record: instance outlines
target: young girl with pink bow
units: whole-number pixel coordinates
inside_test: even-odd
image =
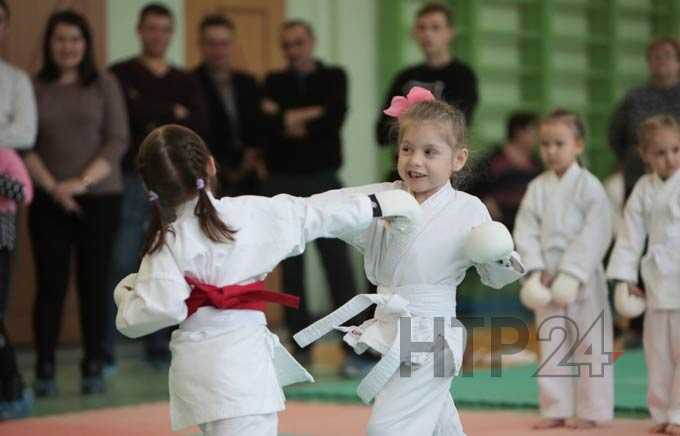
[[[416,86],[405,97],[395,97],[385,113],[398,121],[398,165],[399,181],[345,189],[342,193],[366,193],[397,189],[411,192],[423,208],[423,219],[411,227],[411,232],[402,232],[385,222],[373,222],[367,230],[348,233],[340,237],[363,252],[367,278],[378,287],[377,294],[360,294],[333,313],[296,334],[295,339],[303,348],[336,327],[346,332],[344,339],[359,354],[370,348],[384,356],[358,386],[358,394],[366,403],[375,400],[367,432],[371,436],[394,436],[464,435],[463,429],[450,392],[451,381],[460,371],[465,343],[465,329],[456,319],[456,290],[470,267],[474,266],[485,284],[498,289],[519,278],[524,271],[508,231],[502,224],[492,222],[486,207],[479,199],[454,188],[449,180],[465,167],[469,152],[465,139],[465,120],[461,112],[447,103],[435,100],[431,92]],[[373,304],[377,305],[374,318],[356,327],[338,327]]]

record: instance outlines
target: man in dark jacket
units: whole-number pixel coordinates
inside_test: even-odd
[[[312,27],[306,22],[295,20],[284,23],[281,35],[281,46],[288,65],[286,69],[268,74],[265,82],[264,91],[263,110],[266,114],[267,138],[264,155],[269,173],[266,192],[271,195],[282,193],[304,196],[342,187],[337,173],[342,163],[341,128],[345,120],[347,109],[347,78],[343,69],[325,64],[313,57],[315,41]],[[330,288],[333,305],[338,308],[356,294],[356,286],[347,246],[335,239],[320,239],[316,242]],[[286,260],[283,264],[283,287],[286,292],[304,294],[304,270],[303,255]],[[304,305],[298,311],[286,311],[286,323],[291,335],[309,325],[313,321]],[[295,356],[304,361],[309,359],[308,350],[301,350]]]
[[[262,169],[258,159],[259,149],[262,141],[258,133],[260,117],[259,112],[261,98],[257,83],[253,76],[245,72],[237,71],[233,68],[233,57],[235,26],[232,21],[222,15],[207,15],[202,21],[199,28],[199,44],[203,62],[194,70],[193,74],[201,86],[207,114],[207,127],[204,138],[219,166],[219,176],[222,194],[231,196],[257,193]]]

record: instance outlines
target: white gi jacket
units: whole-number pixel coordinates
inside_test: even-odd
[[[217,200],[210,198],[225,223],[237,231],[234,242],[216,243],[208,239],[200,229],[198,219],[193,212],[197,199],[179,207],[176,220],[172,225],[175,233],[167,233],[166,244],[157,252],[144,256],[138,273],[128,276],[116,287],[114,296],[118,309],[116,326],[124,335],[135,338],[178,323],[181,327],[173,332],[171,343],[172,359],[169,376],[172,429],[177,430],[193,425],[246,415],[273,413],[284,409],[284,397],[281,386],[300,381],[314,380],[291,356],[267,328],[264,313],[253,310],[221,310],[210,307],[201,307],[188,319],[185,301],[192,292],[184,277],[191,276],[203,283],[219,286],[250,283],[264,279],[282,259],[302,253],[307,242],[320,237],[332,237],[353,230],[367,228],[372,221],[372,207],[367,196],[328,197],[325,193],[305,199],[282,195],[271,198],[247,196]]]
[[[566,273],[578,279],[581,284],[575,301],[566,307],[552,303],[535,311],[541,357],[541,374],[538,378],[540,412],[545,417],[559,419],[575,417],[595,421],[609,421],[613,415],[613,365],[603,364],[612,352],[612,322],[607,296],[607,288],[602,261],[612,238],[612,224],[611,207],[605,191],[598,179],[575,162],[560,178],[552,171],[544,172],[531,182],[523,199],[515,222],[514,235],[516,245],[528,271],[542,270],[554,275]],[[566,360],[581,365],[590,365],[591,369],[561,364]],[[602,322],[597,328],[591,328],[601,315]],[[560,334],[552,335],[555,330],[570,333],[565,336]],[[589,376],[596,371],[602,376]]]
[[[592,291],[606,297],[606,283],[602,261],[612,239],[612,225],[611,208],[606,194],[602,185],[597,178],[575,162],[560,179],[553,171],[546,171],[531,182],[523,199],[515,222],[514,239],[527,271],[544,270],[552,274],[564,272],[578,279],[583,285],[579,293],[579,300]]]
[[[648,309],[655,310],[680,310],[680,171],[676,171],[668,180],[664,181],[654,174],[647,174],[638,181],[626,204],[623,223],[618,231],[617,240],[608,265],[607,274],[608,278],[623,281],[637,283],[639,266],[645,283]],[[647,252],[643,255],[646,237],[649,238]]]
[[[368,279],[379,288],[376,294],[366,294],[358,296],[332,314],[294,335],[300,346],[307,345],[373,303],[377,305],[375,317],[358,327],[341,329],[348,332],[344,338],[359,354],[369,346],[383,354],[383,358],[360,384],[357,394],[367,403],[379,392],[401,363],[399,344],[399,317],[411,317],[411,342],[433,342],[434,317],[445,317],[444,338],[453,357],[455,375],[460,371],[465,343],[465,333],[462,325],[450,322],[456,315],[456,288],[463,281],[466,272],[473,264],[463,252],[463,242],[472,228],[491,219],[485,206],[478,198],[456,190],[448,183],[421,204],[424,215],[423,220],[409,232],[391,230],[384,220],[374,221],[366,231],[348,233],[340,237],[363,252],[365,269]],[[510,266],[486,264],[474,265],[486,285],[499,288],[519,278],[522,274]],[[367,193],[395,189],[404,189],[401,181],[340,190],[346,193]],[[432,353],[414,353],[410,355],[410,364],[421,364],[432,357]],[[512,255],[519,262],[518,254]]]

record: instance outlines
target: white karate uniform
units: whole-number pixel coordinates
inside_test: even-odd
[[[648,371],[648,404],[652,418],[658,423],[672,423],[680,426],[680,171],[676,171],[668,180],[664,181],[654,174],[645,175],[637,183],[626,204],[623,223],[618,232],[616,244],[608,265],[607,274],[608,278],[637,284],[639,267],[646,289],[647,308],[644,321],[643,340]],[[648,237],[647,253],[642,254]]]
[[[283,195],[270,198],[247,196],[217,200],[209,197],[224,222],[237,231],[233,242],[217,243],[205,237],[193,212],[197,200],[190,201],[178,208],[176,221],[172,225],[174,232],[166,234],[166,244],[157,252],[144,256],[139,272],[126,277],[115,289],[115,299],[118,306],[117,327],[124,335],[135,338],[179,323],[171,338],[172,361],[169,373],[169,383],[172,428],[176,431],[194,425],[201,425],[209,435],[243,435],[240,429],[248,428],[248,435],[276,435],[276,412],[284,410],[284,397],[281,386],[314,379],[296,362],[267,328],[264,313],[256,310],[224,310],[203,306],[187,318],[186,300],[192,292],[184,277],[191,276],[200,282],[216,286],[243,285],[264,279],[284,258],[302,253],[308,241],[321,237],[333,237],[352,230],[367,228],[373,219],[371,202],[366,195],[336,197],[320,194],[306,199]]]
[[[344,338],[359,353],[371,348],[381,353],[383,357],[360,384],[358,394],[366,402],[376,399],[368,427],[369,436],[395,435],[408,436],[441,435],[465,435],[450,393],[451,382],[460,370],[465,344],[465,330],[456,320],[456,290],[473,264],[463,252],[463,242],[473,227],[491,220],[486,208],[478,198],[454,189],[447,183],[423,203],[424,220],[407,232],[399,232],[382,220],[374,222],[367,231],[349,233],[340,237],[364,252],[364,264],[368,279],[379,287],[377,293],[359,295],[336,311],[295,335],[296,342],[305,346],[373,304],[377,305],[374,318],[357,327],[339,328],[347,333]],[[434,371],[435,362],[433,353],[413,353],[401,356],[399,317],[411,318],[411,342],[434,342],[436,316],[444,319],[443,337],[438,334],[438,342],[430,346],[444,351],[444,364],[437,377]],[[519,278],[522,274],[510,265],[475,265],[485,284],[499,288]],[[342,190],[350,193],[383,191],[403,187],[401,181]],[[413,369],[410,377],[401,376],[399,369],[405,365]],[[521,267],[517,254],[513,253],[517,264]]]
[[[600,422],[613,419],[613,339],[611,311],[607,296],[607,286],[602,262],[612,238],[612,219],[609,201],[602,185],[591,173],[574,163],[560,179],[553,171],[546,171],[531,182],[521,204],[515,223],[514,236],[516,245],[528,271],[545,271],[554,275],[566,273],[578,279],[581,284],[576,301],[565,308],[554,303],[535,311],[541,357],[538,376],[540,413],[545,417],[560,419],[573,417]],[[577,365],[571,367],[567,361]],[[593,353],[587,353],[590,346]]]

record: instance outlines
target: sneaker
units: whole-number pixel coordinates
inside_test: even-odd
[[[346,358],[340,370],[340,376],[345,378],[354,379],[365,377],[377,362],[373,359],[354,354],[349,354]]]
[[[118,367],[117,363],[115,361],[111,362],[108,362],[104,363],[102,370],[103,375],[105,379],[108,379],[118,374]]]
[[[53,397],[57,395],[58,391],[56,383],[54,378],[36,378],[33,383],[33,390],[36,397],[41,398]]]
[[[30,389],[26,389],[18,400],[4,402],[0,404],[0,421],[5,421],[11,419],[17,419],[24,418],[31,414],[31,410],[33,407],[33,394]]]
[[[103,375],[95,375],[91,376],[83,376],[81,380],[81,393],[84,395],[90,395],[104,393],[105,391],[105,383]]]
[[[0,402],[0,421],[23,418],[30,415],[33,402],[33,396],[30,390],[25,390],[20,398],[14,401]]]

